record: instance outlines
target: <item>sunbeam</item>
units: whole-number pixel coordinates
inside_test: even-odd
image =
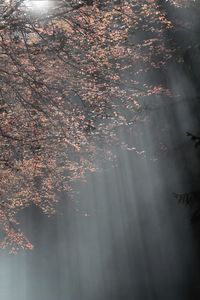
[[[0,90],[0,115],[7,121],[0,123],[0,162],[2,173],[0,213],[0,223],[2,230],[1,244],[0,293],[2,300],[190,300],[200,298],[199,242],[195,238],[195,231],[190,222],[190,213],[188,209],[179,205],[172,194],[191,191],[199,186],[199,153],[188,138],[187,132],[196,134],[199,129],[199,93],[198,68],[194,66],[194,59],[188,59],[188,66],[183,59],[186,50],[191,57],[191,37],[187,27],[190,19],[192,13],[194,20],[191,30],[198,30],[199,16],[193,7],[180,9],[181,1],[75,1],[59,2],[59,7],[53,6],[57,1],[25,0],[25,10],[20,11],[21,4],[10,3],[4,11],[4,18],[0,23],[0,31],[5,31],[0,48],[2,57],[7,56],[5,65],[13,66],[2,71],[0,61],[0,79],[2,86]],[[195,54],[200,50],[195,44]],[[156,21],[152,30],[152,19]],[[195,32],[192,38],[198,39]]]

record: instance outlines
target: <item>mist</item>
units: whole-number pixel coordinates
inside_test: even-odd
[[[1,264],[0,273],[0,294],[2,300],[102,300],[182,300],[197,299],[200,295],[199,246],[195,238],[193,229],[190,223],[190,214],[188,209],[178,204],[172,193],[189,192],[198,186],[197,176],[199,161],[198,152],[186,135],[186,132],[197,132],[199,124],[198,113],[199,106],[196,86],[181,67],[173,65],[162,75],[171,91],[181,96],[169,100],[164,96],[155,96],[151,102],[146,102],[146,109],[141,114],[141,120],[130,128],[122,127],[117,134],[122,141],[129,146],[126,150],[112,145],[117,157],[115,164],[96,161],[99,172],[87,174],[87,183],[75,182],[73,199],[62,193],[57,213],[49,218],[34,206],[28,207],[18,215],[22,229],[35,246],[33,251],[10,255],[2,251],[0,257]],[[179,43],[183,40],[189,37],[185,36]]]

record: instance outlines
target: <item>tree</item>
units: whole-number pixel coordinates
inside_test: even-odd
[[[103,1],[74,1],[59,1],[36,13],[32,5],[32,1],[25,0],[14,1],[1,0],[0,43],[0,162],[1,175],[0,182],[1,203],[0,208],[0,220],[4,238],[1,245],[8,248],[10,252],[17,252],[20,248],[31,249],[33,246],[20,230],[16,218],[17,212],[33,203],[41,208],[48,215],[54,214],[59,192],[64,191],[71,192],[71,181],[84,178],[84,173],[95,171],[95,156],[111,158],[110,145],[117,141],[117,128],[134,123],[142,106],[142,99],[158,94],[170,95],[170,91],[162,84],[157,84],[143,80],[144,74],[164,68],[174,56],[175,48],[169,47],[163,33],[174,29],[172,24],[154,1]]]

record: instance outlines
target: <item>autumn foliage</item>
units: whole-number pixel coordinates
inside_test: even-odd
[[[58,196],[61,191],[71,192],[71,181],[84,179],[84,173],[95,171],[95,160],[98,156],[108,160],[112,155],[109,147],[113,142],[118,143],[117,132],[118,127],[133,124],[142,108],[142,99],[157,94],[171,95],[165,86],[150,83],[143,78],[153,69],[165,68],[167,64],[173,57],[175,49],[169,45],[164,33],[173,30],[173,25],[155,1],[60,1],[52,2],[46,10],[34,11],[31,0],[1,0],[0,17],[0,183],[0,219],[3,236],[1,246],[16,254],[20,248],[32,249],[32,245],[21,231],[16,218],[18,212],[33,203],[39,207],[44,213],[50,215],[55,212]],[[183,1],[171,1],[176,5]]]

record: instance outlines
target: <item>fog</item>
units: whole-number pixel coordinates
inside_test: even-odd
[[[18,216],[24,231],[34,244],[35,250],[28,252],[22,252],[15,256],[10,255],[2,251],[0,257],[1,266],[0,271],[0,294],[2,300],[118,300],[186,300],[197,299],[200,294],[200,279],[198,247],[190,221],[190,215],[188,209],[179,205],[173,195],[174,191],[179,193],[190,191],[198,185],[195,179],[198,168],[198,153],[186,136],[186,132],[196,132],[198,127],[198,103],[195,86],[182,70],[175,65],[170,67],[165,77],[167,83],[171,90],[182,95],[177,99],[166,100],[164,96],[155,96],[151,104],[147,104],[146,111],[142,112],[146,121],[136,123],[132,129],[122,128],[119,132],[120,139],[129,145],[129,150],[115,148],[118,163],[114,165],[96,162],[102,171],[87,175],[87,183],[74,183],[76,193],[72,199],[62,195],[57,214],[49,219],[35,207],[30,207]]]
[[[16,256],[12,256],[2,252],[1,257],[0,281],[1,285],[1,298],[5,300],[15,299],[25,300],[46,299],[51,300],[58,299],[83,300],[124,299],[128,300],[153,299],[175,300],[180,299],[191,299],[198,294],[199,264],[192,228],[190,224],[188,211],[177,203],[173,196],[173,192],[181,192],[188,191],[193,183],[191,178],[194,169],[196,151],[184,135],[187,128],[188,132],[194,128],[195,118],[190,116],[190,111],[184,102],[163,108],[159,108],[152,111],[148,121],[135,127],[132,131],[122,130],[121,134],[123,139],[129,142],[134,138],[136,149],[147,149],[141,154],[126,150],[118,150],[118,165],[113,167],[102,165],[102,171],[95,174],[88,174],[86,183],[76,184],[75,188],[78,192],[73,199],[62,199],[57,216],[48,218],[33,207],[28,209],[19,216],[25,232],[36,246],[32,252],[21,253]],[[158,157],[157,148],[161,137],[169,149]],[[137,137],[136,132],[142,132]]]

